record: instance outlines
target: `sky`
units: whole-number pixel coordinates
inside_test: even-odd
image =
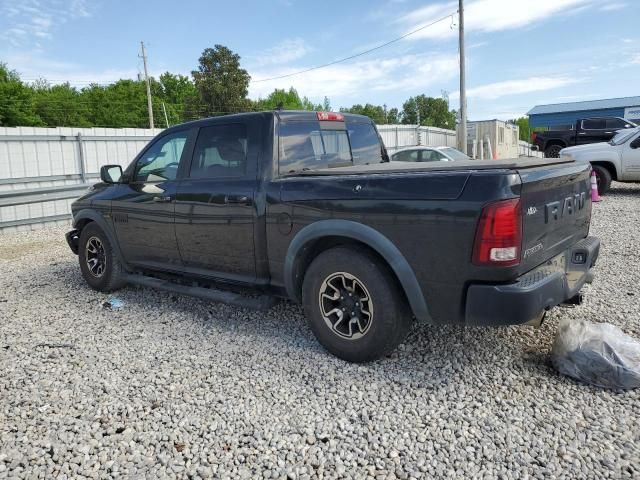
[[[79,88],[92,83],[109,83],[121,78],[135,78],[143,71],[139,41],[146,42],[150,73],[155,76],[165,71],[188,74],[195,69],[203,49],[223,44],[241,56],[241,64],[252,77],[248,95],[253,98],[264,97],[275,88],[294,88],[317,103],[328,95],[334,110],[364,102],[401,108],[406,98],[420,94],[438,97],[447,92],[452,108],[459,108],[459,85],[457,1],[425,0],[237,0],[232,2],[213,0],[154,1],[124,0],[0,0],[0,61],[19,72],[26,82],[42,77],[53,83],[69,82]],[[468,119],[472,120],[517,118],[538,104],[555,103],[640,95],[640,0],[465,0],[466,54]],[[263,81],[352,56],[445,18],[390,45],[342,63],[285,78]]]

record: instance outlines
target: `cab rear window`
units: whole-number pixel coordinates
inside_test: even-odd
[[[279,174],[288,174],[304,171],[371,163],[379,163],[383,161],[381,148],[376,131],[371,124],[365,123],[346,124],[348,129],[344,130],[344,123],[334,130],[325,126],[321,128],[319,122],[291,122],[281,122],[279,129],[280,150],[279,155]]]

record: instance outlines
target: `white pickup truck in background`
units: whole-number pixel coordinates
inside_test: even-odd
[[[623,182],[640,182],[640,126],[629,130],[621,130],[608,142],[596,143],[565,148],[560,151],[560,158],[571,158],[578,162],[590,162],[596,174],[599,194],[603,194],[608,191],[612,180]]]

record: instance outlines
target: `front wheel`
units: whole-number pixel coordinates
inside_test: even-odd
[[[314,259],[305,274],[302,291],[303,305],[311,330],[324,348],[338,357],[351,362],[365,362],[377,359],[391,352],[405,339],[411,325],[411,317],[402,294],[388,267],[371,254],[344,247],[336,247],[322,253]]]
[[[604,195],[609,190],[611,185],[612,179],[611,173],[604,167],[600,165],[593,165],[592,168],[596,175],[597,186],[599,195]]]
[[[78,254],[79,261],[82,274],[85,280],[93,289],[104,292],[109,292],[122,288],[125,284],[123,268],[107,236],[99,226],[94,223],[90,223],[82,229],[80,236]]]

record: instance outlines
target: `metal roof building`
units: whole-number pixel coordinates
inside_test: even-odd
[[[611,116],[620,117],[636,122],[640,122],[640,96],[577,102],[564,103],[545,105],[537,105],[528,112],[530,127],[556,127],[572,125],[581,118]]]

